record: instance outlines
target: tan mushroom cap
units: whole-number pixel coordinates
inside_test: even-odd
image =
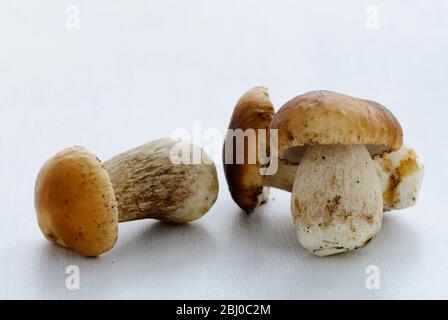
[[[35,188],[35,205],[39,226],[45,237],[49,240],[71,249],[85,256],[96,256],[111,249],[117,240],[118,234],[118,214],[115,196],[111,181],[107,172],[100,161],[93,153],[82,147],[73,147],[62,150],[45,163],[38,175]]]
[[[258,158],[258,135],[257,138],[257,148],[256,152],[257,158],[256,163],[250,164],[248,160],[248,143],[244,143],[244,164],[236,164],[236,145],[233,146],[233,163],[226,163],[226,152],[231,151],[226,149],[224,143],[223,156],[224,170],[231,196],[241,209],[248,213],[264,201],[263,195],[267,192],[267,188],[263,186],[263,180],[259,173],[259,169],[261,165]],[[264,87],[254,87],[243,95],[239,100],[235,108],[229,125],[229,129],[240,129],[244,131],[248,129],[268,129],[274,112],[274,109],[269,97],[268,89]],[[226,141],[234,138],[228,133],[226,137]]]
[[[400,124],[391,112],[386,108],[378,103],[372,101],[361,99],[330,91],[312,91],[296,97],[289,101],[274,115],[271,125],[271,129],[278,129],[278,146],[280,151],[291,147],[307,145],[331,145],[335,144],[348,145],[354,145],[359,144],[384,146],[386,150],[396,150],[400,148],[403,142],[403,134]]]

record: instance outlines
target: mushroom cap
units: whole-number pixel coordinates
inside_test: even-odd
[[[258,134],[257,137],[256,163],[251,164],[248,160],[248,143],[244,143],[244,163],[240,164],[236,164],[236,147],[234,143],[233,150],[226,150],[225,143],[223,150],[223,161],[224,171],[232,198],[238,205],[242,209],[248,213],[265,200],[268,188],[263,186],[263,180],[259,172],[261,166],[258,155]],[[274,113],[274,109],[269,97],[268,89],[264,87],[254,87],[244,94],[239,100],[235,108],[229,125],[229,129],[240,129],[244,131],[248,129],[263,129],[268,130]],[[233,152],[233,163],[226,163],[226,152]],[[226,138],[226,142],[234,137],[228,132]]]
[[[117,205],[112,184],[108,174],[101,162],[94,154],[82,147],[71,147],[61,151],[46,162],[38,174],[35,187],[35,206],[39,227],[47,239],[69,248],[85,256],[96,256],[111,249],[117,240],[118,234],[118,216]]]
[[[330,145],[334,144],[347,145],[363,144],[384,146],[384,150],[395,150],[400,148],[403,142],[403,134],[400,124],[391,112],[386,108],[378,103],[372,101],[361,99],[330,91],[312,91],[296,97],[284,104],[272,119],[271,129],[278,129],[278,146],[280,151],[293,147],[307,145]]]

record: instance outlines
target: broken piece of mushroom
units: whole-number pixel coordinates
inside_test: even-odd
[[[40,228],[46,238],[86,256],[95,256],[110,250],[114,245],[118,236],[118,222],[122,222],[148,218],[174,223],[185,223],[200,218],[211,208],[217,197],[218,191],[218,183],[215,165],[205,152],[199,147],[188,142],[168,139],[160,139],[120,154],[103,163],[91,152],[81,147],[74,147],[63,150],[47,161],[41,169],[36,181],[35,194],[35,207]],[[201,153],[202,160],[199,164],[176,164],[171,161],[171,150],[180,144],[184,150]]]
[[[383,196],[383,210],[386,211],[403,209],[414,206],[417,201],[424,173],[424,167],[415,150],[403,144],[401,148],[395,151],[378,153],[373,155],[373,161],[379,178]]]

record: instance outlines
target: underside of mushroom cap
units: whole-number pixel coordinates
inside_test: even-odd
[[[226,135],[223,151],[223,156],[224,170],[231,195],[238,206],[248,213],[264,201],[267,193],[267,188],[263,186],[263,180],[259,172],[261,164],[259,160],[258,139],[258,135],[256,134],[256,152],[255,150],[256,160],[253,164],[249,162],[249,143],[244,139],[244,159],[243,163],[237,163],[236,144],[237,142],[231,130]],[[266,130],[266,137],[268,140],[268,129],[274,113],[274,109],[269,97],[267,88],[263,87],[254,87],[243,95],[239,100],[235,108],[229,125],[229,129],[240,129],[244,132],[249,129],[253,129],[257,133],[258,128]],[[233,148],[225,148],[233,140]],[[227,162],[230,158],[231,163]]]
[[[293,147],[307,145],[330,145],[334,144],[347,145],[363,144],[368,145],[376,145],[383,150],[395,150],[401,147],[403,140],[403,134],[400,124],[391,112],[386,108],[378,103],[329,91],[312,91],[296,97],[286,103],[273,117],[270,129],[278,129],[278,145],[280,151]],[[372,148],[368,151],[376,149]]]
[[[36,180],[35,193],[35,207],[40,228],[46,238],[86,256],[96,256],[111,249],[117,240],[118,234],[118,216],[117,205],[111,181],[107,172],[100,161],[93,153],[82,147],[71,147],[63,150],[47,161],[42,168]]]

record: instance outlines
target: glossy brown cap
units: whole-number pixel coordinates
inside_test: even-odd
[[[390,150],[396,150],[400,148],[403,142],[403,135],[401,126],[392,113],[386,108],[378,103],[372,101],[361,99],[330,91],[312,91],[296,97],[286,103],[274,116],[271,123],[271,129],[278,129],[279,150],[306,145],[329,145],[333,144],[350,145],[359,144],[384,146]]]
[[[263,197],[267,193],[267,188],[263,186],[263,180],[259,173],[260,163],[258,155],[258,135],[256,135],[256,159],[255,163],[249,163],[248,150],[249,145],[246,140],[244,144],[244,163],[238,164],[236,160],[236,146],[233,142],[233,150],[226,150],[226,145],[230,139],[236,139],[229,131],[226,136],[226,140],[224,144],[223,155],[224,171],[232,198],[238,205],[243,210],[248,213],[265,200]],[[229,125],[229,129],[240,129],[244,131],[248,129],[263,129],[268,130],[274,111],[273,105],[270,100],[267,88],[263,87],[254,87],[243,95],[239,100],[235,108]],[[226,152],[233,151],[232,163],[226,163]]]

